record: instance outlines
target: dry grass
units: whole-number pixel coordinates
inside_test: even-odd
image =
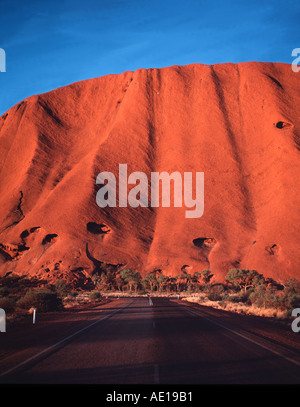
[[[287,311],[280,310],[273,308],[264,308],[258,307],[254,305],[249,305],[242,303],[235,303],[228,301],[213,301],[209,300],[206,296],[202,295],[201,296],[197,295],[192,296],[183,298],[184,301],[192,302],[206,306],[224,310],[226,311],[238,313],[240,314],[251,315],[281,319],[285,319],[287,316]]]

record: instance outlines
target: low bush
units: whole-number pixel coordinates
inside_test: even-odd
[[[0,308],[2,308],[6,313],[10,313],[14,311],[15,307],[15,300],[11,298],[7,297],[3,297],[1,298],[0,299]]]
[[[71,297],[77,297],[78,296],[78,292],[74,291],[72,291],[68,293],[68,296]]]
[[[288,310],[291,310],[296,308],[300,308],[300,295],[298,294],[289,294],[291,295],[286,295],[284,300],[285,306]]]
[[[234,303],[238,303],[242,302],[242,300],[241,296],[233,295],[235,296],[228,296],[228,299],[226,299],[230,302]]]
[[[9,293],[9,289],[8,291],[7,287],[0,287],[0,296],[3,297],[7,296]]]
[[[29,289],[23,297],[22,296],[16,304],[21,308],[26,309],[35,308],[41,312],[46,312],[59,310],[63,308],[61,299],[56,292],[51,291],[42,289],[38,290]]]
[[[60,279],[62,280],[57,280],[55,284],[55,289],[58,295],[58,296],[62,298],[67,296],[70,290],[70,288],[65,279]]]
[[[220,294],[216,293],[211,293],[208,295],[208,299],[211,301],[220,301],[222,300],[222,296]]]
[[[254,291],[250,294],[249,299],[250,303],[258,307],[264,308],[285,309],[284,302],[284,295],[282,290],[278,290],[272,286],[261,285],[256,287]]]
[[[226,292],[227,288],[224,284],[218,283],[210,285],[209,290],[210,293],[213,294],[223,295]]]
[[[97,300],[101,298],[102,298],[102,296],[100,292],[98,291],[94,291],[89,294],[89,299],[92,300]]]

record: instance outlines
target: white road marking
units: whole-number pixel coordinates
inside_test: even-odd
[[[219,326],[228,331],[229,331],[234,334],[241,337],[246,340],[253,343],[262,348],[267,350],[276,355],[298,366],[300,366],[300,362],[297,361],[287,356],[283,355],[283,354],[272,349],[266,345],[264,345],[257,341],[247,336],[218,322],[201,313],[196,311],[192,311],[191,309],[187,309],[185,310],[194,315],[199,316],[218,326]]]
[[[130,305],[135,301],[133,299],[131,302],[111,313],[97,320],[81,329],[66,337],[54,344],[40,352],[36,354],[22,362],[4,372],[0,374],[0,376],[4,376],[12,372],[22,366],[25,365],[31,361],[50,351],[60,345],[79,334],[84,331],[97,324],[109,318],[115,314],[119,312]]]

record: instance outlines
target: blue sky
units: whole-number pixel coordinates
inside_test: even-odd
[[[265,61],[291,63],[293,59],[291,55],[292,49],[300,47],[300,0],[247,0],[216,0],[212,1],[202,0],[56,0],[49,1],[31,0],[29,2],[16,0],[0,0],[0,47],[6,51],[6,72],[0,72],[0,114],[23,99],[31,95],[45,92],[80,80],[142,68],[157,67],[195,63],[213,64],[226,62]]]

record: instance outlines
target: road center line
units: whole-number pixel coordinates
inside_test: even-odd
[[[95,325],[109,318],[122,310],[130,305],[135,301],[133,299],[131,302],[107,315],[97,320],[81,329],[66,337],[40,352],[36,354],[22,362],[4,372],[0,374],[1,377],[6,375],[16,370],[22,366],[25,365],[33,360],[50,351],[54,349],[65,342],[81,333]]]

